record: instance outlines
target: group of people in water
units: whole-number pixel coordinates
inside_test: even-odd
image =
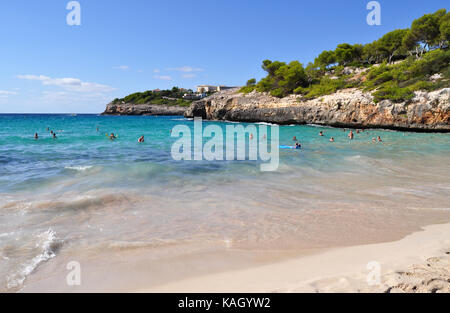
[[[301,149],[302,147],[301,143],[299,141],[295,135],[292,140],[296,143],[295,144],[294,148],[297,149]],[[105,135],[110,138],[109,139],[113,141],[118,138],[118,134],[113,133],[108,134]],[[47,127],[47,131],[50,131],[50,133],[53,139],[57,139],[57,137],[56,132],[55,132]],[[356,137],[352,129],[348,134],[348,139],[352,140]],[[383,141],[380,136],[377,136],[377,138],[372,138],[372,142],[375,143],[379,142],[383,142]],[[138,143],[144,143],[145,139],[143,135],[138,139]],[[364,130],[356,130],[356,134],[359,134],[364,133]],[[37,140],[39,139],[39,136],[37,132],[34,135],[34,139]],[[325,136],[323,131],[320,131],[319,134],[320,138]],[[334,137],[330,137],[329,141],[331,142],[335,142],[335,141]],[[250,134],[250,140],[254,139],[253,138],[253,134]],[[97,132],[99,132],[99,126],[97,126]],[[345,129],[342,131],[346,131]]]
[[[47,126],[46,130],[49,131],[53,139],[57,139],[58,138],[56,132],[55,132],[48,127]],[[110,133],[109,136],[107,133],[106,135],[112,141],[118,138],[118,135],[114,133]],[[144,136],[142,136],[138,139],[138,143],[144,143],[145,141],[145,140]],[[34,139],[37,140],[39,139],[39,134],[36,132],[34,135]],[[98,125],[96,129],[98,133],[99,131],[99,127]]]
[[[352,140],[355,138],[355,134],[354,134],[353,130],[349,130],[351,131],[348,133],[348,137],[351,141]],[[377,136],[377,138],[372,138],[372,142],[374,143],[379,142],[383,142],[383,141],[380,136]],[[359,134],[364,133],[364,130],[356,130],[356,134]],[[319,136],[323,137],[324,135],[323,131],[320,131],[319,134]],[[335,142],[335,141],[334,137],[330,137],[330,142]],[[345,131],[345,130],[346,129],[342,130]]]
[[[51,131],[47,126],[47,131],[50,131],[50,133],[53,139],[57,139],[56,131],[55,133],[52,129]],[[34,135],[34,139],[37,140],[39,139],[39,136],[37,132]]]
[[[296,149],[300,149],[301,147],[301,145],[296,136],[294,136],[292,140],[295,142],[295,147]],[[350,132],[348,133],[348,137],[350,140],[354,140],[355,136],[355,134],[352,129]],[[381,142],[379,143],[383,142],[383,141],[380,136],[377,136],[377,138],[372,138],[372,142],[374,143]],[[364,133],[364,130],[356,130],[356,134],[359,134]],[[325,136],[323,131],[320,131],[319,134],[320,137],[324,137]],[[330,137],[329,141],[331,142],[335,142],[336,141],[334,137]],[[346,131],[345,129],[342,131]]]
[[[111,135],[106,135],[109,136],[110,140],[114,140],[118,138],[118,135],[113,133],[109,134]],[[138,143],[144,143],[145,141],[145,140],[144,136],[141,136],[140,138],[139,136]]]

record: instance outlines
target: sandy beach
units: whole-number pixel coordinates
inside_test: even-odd
[[[386,243],[357,246],[330,250],[316,255],[307,256],[260,267],[228,272],[189,279],[138,291],[139,292],[193,292],[197,293],[206,292],[254,292],[258,293],[269,292],[293,293],[302,292],[310,293],[355,292],[450,292],[450,224],[425,226],[422,231],[411,234],[398,241]],[[375,282],[378,264],[380,276],[379,285]],[[368,284],[368,278],[372,283]]]

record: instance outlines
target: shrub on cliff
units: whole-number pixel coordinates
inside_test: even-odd
[[[373,94],[375,102],[387,99],[397,102],[407,101],[413,97],[413,91],[426,90],[430,91],[450,85],[449,79],[450,65],[450,50],[445,51],[439,49],[425,54],[423,58],[416,60],[413,56],[403,62],[393,65],[388,65],[385,63],[378,67],[373,67],[368,73],[366,82],[364,84],[366,91],[375,91]],[[443,77],[434,81],[429,81],[431,76],[438,73],[443,74]]]
[[[246,84],[246,86],[242,87],[240,91],[244,93],[249,93],[256,89],[256,82],[257,82],[255,78],[251,78],[253,79],[248,80]]]
[[[256,89],[258,92],[268,92],[272,95],[278,97],[284,97],[293,93],[296,88],[303,86],[308,86],[308,78],[305,70],[302,64],[297,61],[290,62],[289,64],[277,61],[273,62],[269,60],[265,60],[263,63],[262,68],[266,71],[268,75],[255,85],[256,81],[250,80],[247,86],[241,89],[242,92],[250,92]]]
[[[119,99],[118,98],[113,101],[114,104],[124,103],[137,104],[153,104],[170,105],[189,106],[192,101],[183,99],[184,93],[191,93],[193,90],[182,90],[177,87],[174,87],[170,90],[165,90],[151,91],[139,92],[131,94],[123,98]]]

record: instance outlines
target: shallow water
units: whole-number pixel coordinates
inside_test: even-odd
[[[344,130],[309,126],[280,126],[280,145],[292,145],[292,137],[296,136],[303,144],[303,150],[280,150],[280,166],[276,172],[261,172],[258,161],[174,161],[169,151],[176,139],[170,137],[170,130],[179,123],[193,128],[193,122],[179,117],[108,117],[92,115],[0,115],[0,290],[16,291],[24,287],[29,276],[38,273],[43,264],[54,262],[63,254],[72,255],[94,253],[97,257],[115,252],[126,253],[137,249],[146,251],[146,260],[159,260],[209,251],[226,251],[230,249],[245,251],[295,251],[392,240],[405,235],[423,225],[450,221],[449,195],[450,189],[450,134],[429,134],[368,130],[349,141]],[[113,132],[119,135],[116,141],[109,140],[105,134]],[[52,140],[47,127],[57,132],[58,139]],[[377,136],[383,137],[383,143],[372,143],[371,139]],[[145,134],[146,144],[138,144],[136,139]],[[225,127],[228,123],[204,122],[205,126],[213,124]],[[32,139],[35,132],[39,132],[40,140]],[[318,137],[319,130],[325,131],[325,137]],[[337,140],[334,144],[327,141],[332,136]]]

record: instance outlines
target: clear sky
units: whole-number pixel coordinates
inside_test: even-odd
[[[367,43],[394,29],[409,27],[413,19],[441,8],[449,9],[448,0],[381,0],[381,26],[369,26],[366,21],[368,0],[315,1],[291,0],[103,0],[79,0],[81,7],[81,26],[68,26],[66,22],[68,0],[15,0],[0,2],[0,113],[97,113],[103,111],[108,101],[135,92],[158,88],[163,89],[174,86],[193,88],[199,84],[243,85],[250,77],[259,79],[265,75],[261,68],[262,61],[266,59],[285,61],[298,60],[306,65],[324,50],[334,49],[338,43]]]

